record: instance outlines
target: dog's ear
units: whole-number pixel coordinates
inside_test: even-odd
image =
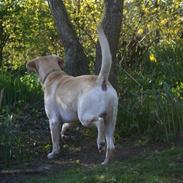
[[[64,60],[62,60],[62,59],[58,57],[57,60],[59,66],[63,71],[64,67]]]
[[[37,68],[35,60],[31,60],[33,61],[29,61],[26,65],[27,70],[30,72],[37,72]]]

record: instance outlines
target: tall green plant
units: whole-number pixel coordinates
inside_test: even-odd
[[[181,136],[183,135],[183,116],[181,111],[183,110],[183,101],[182,97],[183,85],[183,71],[182,73],[183,67],[182,63],[183,57],[183,53],[182,49],[183,47],[181,42],[177,42],[177,44],[157,47],[152,50],[154,53],[154,60],[150,59],[148,53],[143,62],[143,66],[140,70],[128,69],[124,69],[120,70],[119,81],[121,89],[120,90],[120,98],[121,100],[119,108],[118,129],[118,134],[122,135],[143,134],[149,135],[149,137],[153,137],[153,139],[159,140],[163,140],[167,141],[174,137]]]

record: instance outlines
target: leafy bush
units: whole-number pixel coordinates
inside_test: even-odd
[[[166,46],[161,46],[153,49],[155,59],[154,61],[150,60],[149,55],[151,54],[146,55],[145,59],[144,59],[142,68],[141,70],[129,69],[120,69],[119,79],[120,93],[120,100],[118,121],[117,136],[125,135],[140,134],[145,134],[152,138],[156,140],[164,140],[168,141],[170,138],[183,135],[183,117],[182,113],[183,109],[182,92],[183,64],[182,66],[183,54],[183,48],[182,43],[177,43],[176,45]]]

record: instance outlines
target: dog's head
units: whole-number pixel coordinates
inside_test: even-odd
[[[48,73],[53,70],[57,70],[61,69],[63,70],[64,61],[59,57],[57,56],[50,55],[48,56],[42,56],[34,59],[28,62],[26,65],[27,70],[31,72],[35,72],[39,77],[42,80],[45,76],[46,73]]]
[[[52,69],[54,68],[58,68],[56,69],[61,68],[63,70],[64,61],[59,57],[57,56],[50,55],[48,56],[42,56],[34,59],[28,62],[26,65],[27,70],[31,72],[35,72],[39,74],[39,72],[41,69],[46,70]]]

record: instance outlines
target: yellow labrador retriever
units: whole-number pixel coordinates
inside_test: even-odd
[[[61,59],[56,56],[43,56],[35,59],[27,63],[27,68],[29,71],[33,71],[37,73],[42,84],[44,92],[45,111],[49,119],[49,124],[51,133],[52,145],[52,152],[48,154],[48,158],[51,159],[55,157],[59,153],[60,149],[60,122],[62,122],[62,127],[61,136],[63,136],[66,129],[71,125],[73,121],[79,120],[83,126],[88,127],[92,125],[96,126],[98,131],[97,144],[99,151],[106,142],[106,156],[104,162],[101,164],[107,164],[109,161],[111,156],[114,149],[114,142],[113,138],[116,122],[117,113],[118,105],[118,98],[117,94],[115,90],[109,82],[108,79],[111,67],[112,58],[108,42],[106,37],[101,26],[99,26],[97,30],[99,35],[99,41],[101,46],[102,54],[102,66],[100,72],[98,76],[94,75],[86,75],[75,77],[70,76],[63,72],[59,64],[63,64]]]

